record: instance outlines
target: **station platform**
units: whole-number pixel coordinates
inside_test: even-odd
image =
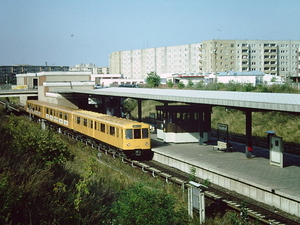
[[[229,142],[233,147],[233,152],[224,152],[212,149],[216,144],[216,139],[205,145],[200,145],[197,143],[178,144],[166,143],[158,139],[153,134],[152,141],[152,148],[154,152],[154,161],[155,159],[155,154],[163,154],[170,157],[189,164],[189,165],[204,169],[236,181],[240,181],[246,183],[258,189],[263,190],[272,194],[280,196],[279,203],[275,203],[276,206],[281,205],[284,199],[288,199],[293,200],[293,203],[287,203],[289,204],[288,208],[293,208],[291,213],[299,216],[300,212],[300,156],[284,153],[284,167],[282,168],[270,165],[269,153],[269,149],[262,148],[253,146],[252,158],[247,158],[245,152],[245,144]],[[253,196],[260,199],[261,193]],[[226,185],[231,188],[234,186]],[[224,185],[227,181],[223,181]]]

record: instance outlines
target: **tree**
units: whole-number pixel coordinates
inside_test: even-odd
[[[188,86],[187,84],[188,88],[192,88],[194,85],[194,84],[190,79],[188,82]]]
[[[185,85],[181,80],[178,84],[178,88],[181,89],[185,88]]]
[[[147,83],[149,87],[158,87],[161,81],[160,75],[159,77],[156,73],[156,72],[153,71],[147,74],[148,75],[146,79],[146,83]]]
[[[174,87],[172,86],[174,85],[172,80],[168,80],[167,83],[168,87],[170,88]]]

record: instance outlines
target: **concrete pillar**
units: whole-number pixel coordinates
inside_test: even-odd
[[[199,132],[199,145],[203,145],[204,141],[204,131],[203,133],[204,127],[203,112],[204,111],[200,111],[199,114],[199,121],[198,125],[199,129],[198,128]]]
[[[44,119],[39,120],[41,121],[41,129],[44,130],[46,129],[46,124]]]
[[[206,142],[210,141],[211,133],[211,108],[207,110],[204,113],[204,125],[203,123],[204,127],[203,129],[204,135],[203,133],[204,137],[204,142]]]
[[[252,111],[248,110],[247,110],[245,114],[246,114],[246,156],[247,158],[251,158],[252,156],[252,152],[253,148],[252,143]]]
[[[138,121],[141,122],[142,122],[142,100],[138,99],[137,102],[138,100]]]

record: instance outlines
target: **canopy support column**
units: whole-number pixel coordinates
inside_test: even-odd
[[[251,110],[247,110],[245,111],[246,117],[246,156],[247,158],[251,158],[252,156],[252,152],[253,148],[252,143],[252,112]]]

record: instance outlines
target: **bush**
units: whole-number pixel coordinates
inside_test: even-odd
[[[173,80],[168,80],[167,85],[169,88],[172,88],[174,85],[172,81]]]
[[[151,189],[141,185],[136,185],[127,189],[120,193],[118,199],[113,205],[112,211],[115,224],[130,225],[134,224],[145,225],[166,225],[187,224],[188,220],[187,213],[182,209],[177,210],[174,206],[175,204],[175,197],[164,193],[156,189]]]
[[[181,89],[182,89],[186,86],[185,85],[181,80],[178,84],[178,88]]]
[[[194,83],[190,80],[189,79],[187,87],[190,88],[192,88],[194,85]]]

